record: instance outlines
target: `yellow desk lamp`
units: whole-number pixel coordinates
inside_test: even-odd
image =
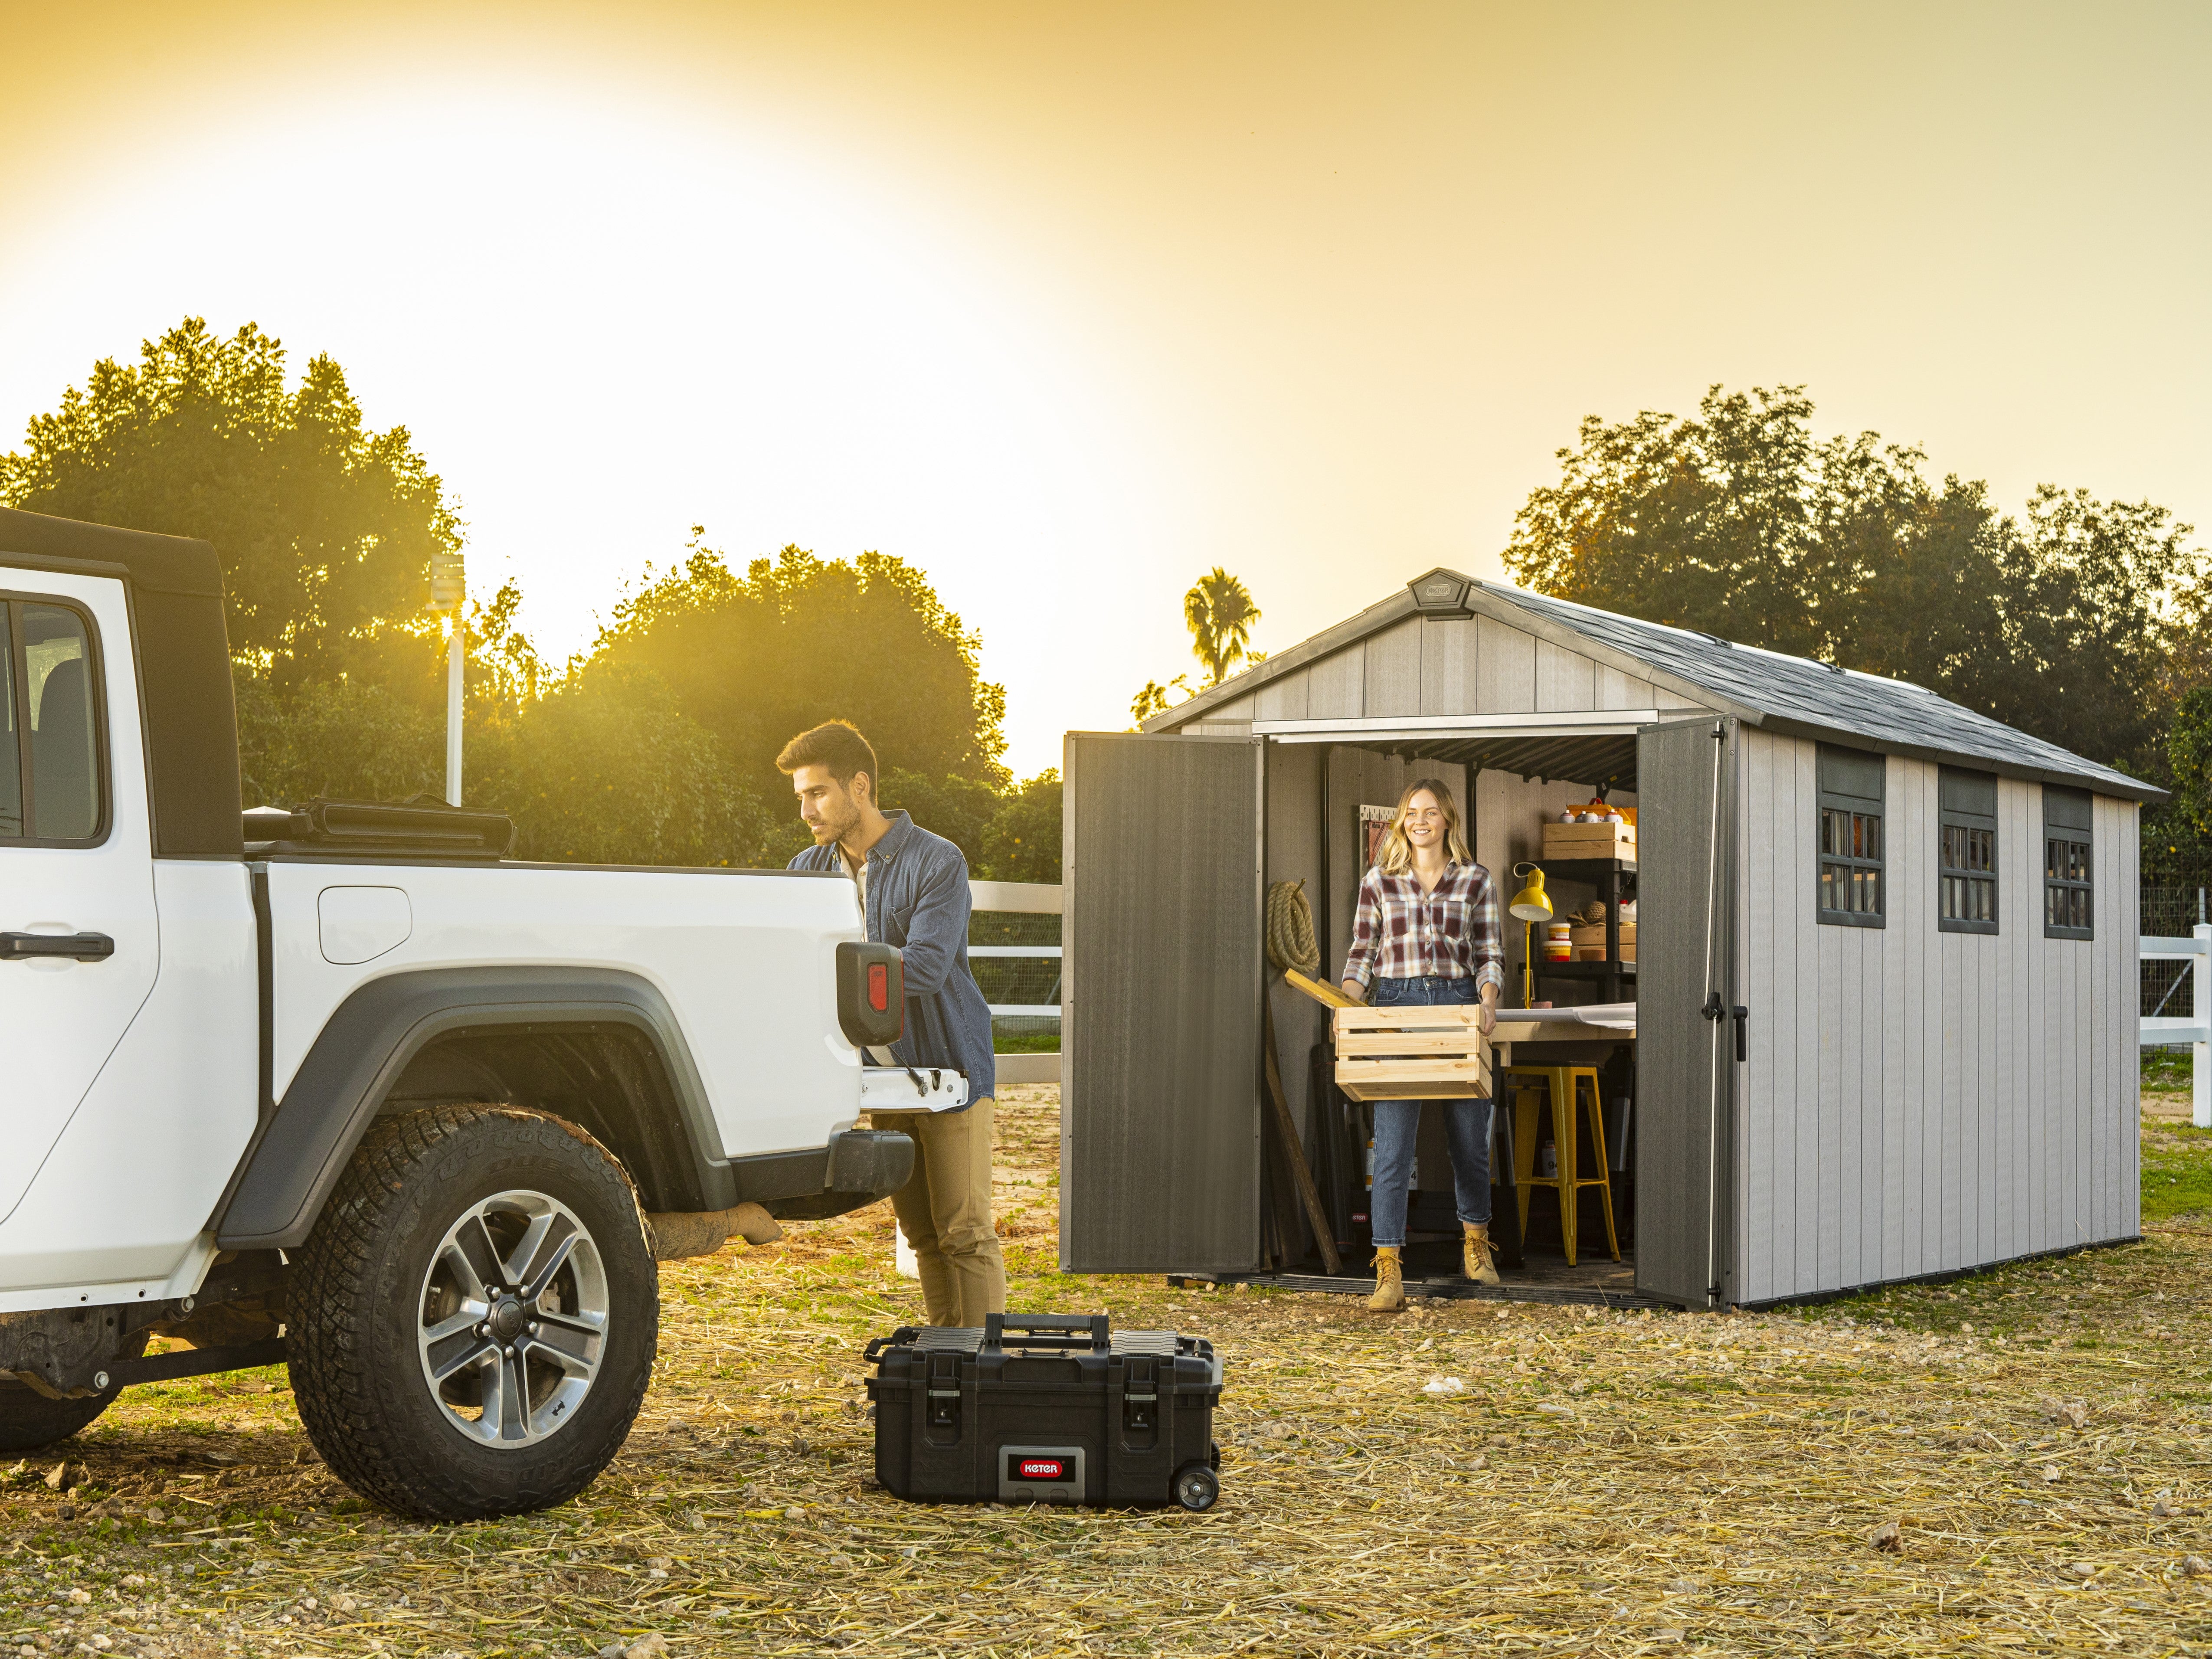
[[[1528,874],[1528,884],[1514,896],[1509,907],[1511,915],[1524,921],[1524,1007],[1533,1007],[1533,926],[1551,921],[1554,911],[1546,892],[1543,871],[1535,864],[1523,863],[1514,866],[1513,873],[1516,878]]]

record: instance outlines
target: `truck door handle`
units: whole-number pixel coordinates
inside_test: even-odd
[[[112,937],[95,932],[65,935],[0,933],[0,960],[21,960],[37,957],[64,957],[81,961],[100,961],[112,957],[115,950]]]

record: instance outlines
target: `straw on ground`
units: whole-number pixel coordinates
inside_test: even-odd
[[[1170,1291],[1160,1281],[1069,1279],[1055,1273],[1057,1106],[1051,1090],[1006,1091],[1000,1195],[1018,1308],[1110,1310],[1117,1322],[1207,1333],[1228,1356],[1223,1504],[1208,1515],[907,1506],[872,1488],[859,1346],[918,1313],[915,1286],[894,1275],[884,1207],[666,1270],[661,1368],[635,1436],[606,1478],[562,1510],[495,1524],[432,1528],[391,1521],[330,1479],[305,1443],[279,1371],[134,1390],[82,1441],[0,1472],[0,1637],[33,1653],[588,1655],[660,1632],[673,1654],[1676,1654],[2179,1653],[2212,1638],[2212,1530],[2206,1526],[2208,1227],[2199,1219],[2162,1222],[2142,1243],[1798,1312],[1714,1317],[1449,1303],[1378,1316],[1349,1297]]]

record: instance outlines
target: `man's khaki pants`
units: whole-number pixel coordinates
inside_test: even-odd
[[[917,1258],[929,1325],[981,1328],[988,1314],[1006,1310],[1006,1276],[992,1212],[994,1100],[985,1097],[962,1111],[937,1114],[886,1114],[873,1120],[874,1127],[907,1133],[917,1143],[915,1166],[909,1180],[892,1195],[893,1211]]]

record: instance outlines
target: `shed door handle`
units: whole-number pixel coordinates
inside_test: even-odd
[[[1749,1010],[1746,1006],[1737,1005],[1731,1009],[1735,1028],[1735,1058],[1738,1063],[1747,1063],[1747,1024]]]
[[[82,961],[101,961],[112,956],[115,945],[111,936],[97,933],[84,933],[65,935],[0,933],[0,960],[21,960],[36,957],[63,957]]]

